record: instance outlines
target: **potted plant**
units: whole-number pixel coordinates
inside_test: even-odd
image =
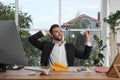
[[[114,58],[116,53],[116,27],[119,26],[120,22],[120,10],[118,10],[114,13],[109,15],[108,18],[104,18],[104,22],[108,23],[110,26],[110,35],[109,33],[110,39],[110,49],[111,47],[110,52],[112,56],[112,58]]]

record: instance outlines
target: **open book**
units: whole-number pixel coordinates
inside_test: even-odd
[[[48,75],[50,71],[50,68],[47,68],[47,69],[36,66],[32,66],[28,67],[24,67],[25,70],[30,70],[39,71],[43,74]]]

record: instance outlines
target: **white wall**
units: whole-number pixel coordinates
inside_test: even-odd
[[[120,10],[120,0],[110,0],[110,12],[116,12],[116,10]]]
[[[117,41],[116,39],[117,43],[120,43],[120,30],[118,30],[117,33]]]

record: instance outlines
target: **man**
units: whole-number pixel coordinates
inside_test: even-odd
[[[66,42],[62,40],[62,32],[59,26],[60,25],[55,24],[53,25],[52,25],[49,31],[40,31],[33,35],[29,37],[29,40],[32,44],[33,45],[42,51],[41,58],[41,65],[44,66],[52,65],[55,61],[56,63],[56,61],[61,63],[65,65],[66,66],[73,66],[74,61],[74,57],[77,57],[83,59],[88,59],[90,52],[92,47],[89,45],[90,43],[90,34],[88,30],[86,33],[86,39],[88,44],[85,46],[85,48],[84,52],[82,52],[76,49],[73,44],[67,43]],[[42,38],[42,37],[46,35],[49,35],[53,40],[53,42],[45,41],[39,41],[38,39]]]

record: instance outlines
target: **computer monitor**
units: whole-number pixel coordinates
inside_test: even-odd
[[[120,53],[118,53],[115,58],[107,73],[107,76],[111,77],[115,77],[118,78],[119,77],[120,79]]]
[[[8,64],[24,65],[28,64],[26,62],[25,55],[24,55],[25,53],[23,49],[23,48],[19,35],[15,22],[16,21],[10,20],[6,21],[8,20],[4,21],[0,21],[0,68],[5,69],[5,65]]]

